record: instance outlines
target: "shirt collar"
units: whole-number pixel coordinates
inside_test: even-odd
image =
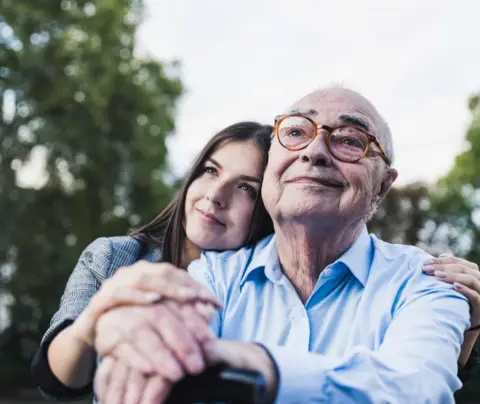
[[[241,287],[247,281],[261,274],[262,274],[273,282],[277,282],[282,278],[282,273],[279,261],[278,252],[276,246],[276,238],[274,234],[272,234],[263,239],[255,245],[250,262],[245,271],[242,277],[240,285]]]
[[[263,274],[268,279],[275,283],[279,282],[283,274],[280,265],[275,235],[271,235],[257,243],[253,251],[253,256],[242,277],[240,285],[243,286],[244,283],[251,279],[255,278],[255,275]],[[351,247],[344,252],[332,265],[340,262],[345,265],[364,287],[367,280],[373,257],[373,248],[371,239],[365,226],[361,233]]]
[[[373,250],[372,242],[366,227],[364,227],[361,233],[351,247],[344,252],[334,264],[337,262],[343,263],[351,272],[363,286],[365,286],[369,273],[373,258]]]

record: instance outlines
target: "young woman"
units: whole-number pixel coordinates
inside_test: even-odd
[[[176,197],[151,223],[133,232],[130,236],[97,239],[83,252],[68,282],[58,311],[54,316],[32,364],[32,370],[39,386],[46,394],[58,398],[71,398],[81,396],[90,392],[96,361],[96,356],[93,347],[95,323],[102,313],[120,304],[150,304],[162,296],[181,301],[195,301],[196,309],[207,314],[215,300],[206,289],[194,282],[185,271],[170,271],[162,280],[162,274],[155,274],[155,281],[145,273],[129,270],[129,266],[141,259],[152,262],[165,261],[179,268],[186,268],[190,262],[199,257],[201,250],[222,250],[235,249],[247,244],[256,242],[272,232],[273,228],[259,195],[273,127],[252,122],[242,122],[228,127],[215,135],[202,151],[193,165]],[[438,258],[434,265],[445,265],[445,272],[466,271],[466,263],[454,257]],[[463,293],[473,302],[480,292],[470,289],[465,283]],[[469,357],[476,334],[466,341],[464,359]]]

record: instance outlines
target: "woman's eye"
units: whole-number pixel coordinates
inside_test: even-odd
[[[251,185],[245,184],[240,184],[238,188],[242,190],[243,191],[248,192],[252,197],[256,197],[256,191]]]
[[[217,169],[215,167],[207,166],[205,166],[203,172],[205,173],[213,175],[217,175],[218,173]]]

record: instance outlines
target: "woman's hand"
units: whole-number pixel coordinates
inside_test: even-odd
[[[103,282],[102,286],[79,317],[72,325],[73,336],[89,346],[93,346],[95,339],[95,328],[97,321],[102,314],[115,307],[127,305],[148,305],[165,298],[179,302],[187,302],[196,300],[204,302],[220,308],[220,304],[208,289],[191,278],[185,270],[181,270],[168,263],[150,263],[146,261],[140,261],[131,266],[120,268],[112,277]]]
[[[471,328],[465,332],[464,338],[459,359],[459,365],[465,366],[475,343],[480,334],[480,273],[478,265],[474,263],[454,256],[450,254],[442,254],[440,257],[431,259],[424,262],[423,270],[427,274],[436,276],[439,280],[453,284],[453,288],[464,296],[469,300],[471,309]]]
[[[453,284],[454,289],[463,295],[469,300],[471,307],[471,324],[473,329],[480,324],[480,273],[478,265],[472,262],[450,255],[443,254],[439,257],[425,261],[423,269],[425,273],[436,276],[440,280]]]

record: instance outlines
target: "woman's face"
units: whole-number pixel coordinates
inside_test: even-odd
[[[263,174],[263,154],[252,141],[231,141],[225,143],[216,149],[204,163],[201,173],[191,184],[186,194],[185,209],[185,225],[186,235],[189,240],[202,249],[211,250],[227,250],[241,247],[245,242],[250,227],[255,201],[260,189],[260,184]]]

